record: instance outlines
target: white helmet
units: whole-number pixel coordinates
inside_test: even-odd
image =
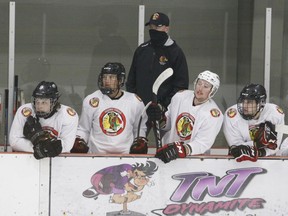
[[[196,84],[199,79],[205,80],[205,81],[209,82],[213,86],[211,91],[209,95],[209,98],[212,98],[216,93],[220,85],[220,79],[218,75],[217,74],[207,70],[202,72],[201,72],[196,79],[194,83],[194,89],[195,91]]]

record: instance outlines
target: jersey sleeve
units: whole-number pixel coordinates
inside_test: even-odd
[[[225,112],[223,126],[223,132],[227,142],[229,146],[236,145],[246,145],[253,146],[253,141],[249,140],[245,140],[241,132],[241,130],[246,133],[246,132],[249,133],[249,130],[248,125],[242,124],[241,123],[238,118],[239,118],[239,114],[236,109],[236,108],[232,107],[234,108],[230,108]]]
[[[219,132],[222,126],[223,120],[223,115],[219,109],[210,109],[210,113],[203,116],[202,115],[200,120],[198,115],[198,119],[194,122],[197,122],[195,126],[197,129],[194,133],[193,131],[192,139],[191,141],[187,143],[191,147],[192,151],[192,155],[201,154],[203,154],[212,147]]]
[[[80,117],[78,126],[77,130],[76,135],[81,137],[83,139],[88,143],[88,141],[92,125],[91,121],[92,121],[93,110],[91,110],[92,108],[89,104],[93,98],[86,97],[83,102],[82,107],[82,111]]]
[[[278,106],[274,104],[271,106],[274,108],[270,109],[273,111],[270,114],[270,118],[272,118],[271,122],[275,125],[284,125],[285,123],[285,115],[282,109]],[[269,149],[265,149],[266,151],[266,156],[273,155],[277,154],[277,151],[279,151],[280,146],[282,142],[283,137],[283,133],[277,133],[277,148],[275,150]]]
[[[9,143],[13,150],[13,151],[28,152],[33,152],[33,146],[30,140],[26,139],[23,134],[23,129],[26,122],[27,117],[31,115],[32,115],[32,111],[31,107],[23,105],[17,111],[14,117],[11,127],[9,137]]]
[[[146,137],[146,133],[147,129],[146,123],[148,119],[148,117],[144,109],[145,107],[143,102],[136,94],[135,105],[135,115],[129,117],[136,119],[134,120],[133,129],[133,134],[135,139],[137,137],[138,129],[139,127],[139,136],[144,137]],[[140,119],[142,115],[142,118],[141,123],[139,126]]]
[[[76,134],[78,123],[79,118],[78,115],[75,110],[69,107],[65,107],[62,112],[63,112],[63,116],[62,116],[65,120],[64,119],[63,123],[59,137],[61,141],[62,145],[62,153],[65,153],[70,152],[74,144],[76,136]]]

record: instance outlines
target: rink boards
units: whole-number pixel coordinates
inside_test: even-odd
[[[288,199],[286,193],[288,189],[288,158],[269,157],[260,159],[256,162],[246,162],[238,163],[227,156],[201,156],[179,159],[166,164],[150,155],[143,156],[111,155],[107,156],[74,154],[70,155],[63,155],[51,159],[47,158],[39,161],[34,159],[32,154],[1,153],[0,158],[1,181],[0,190],[0,197],[1,215],[58,215],[75,215],[79,216],[98,215],[152,215],[247,215],[288,215]]]

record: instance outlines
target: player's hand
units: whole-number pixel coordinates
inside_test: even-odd
[[[23,130],[23,135],[24,135],[26,139],[29,139],[33,144],[37,138],[42,135],[43,135],[44,132],[38,118],[35,118],[31,116],[27,117]]]
[[[246,145],[242,145],[236,146],[234,145],[230,147],[229,151],[230,155],[231,155],[235,158],[237,162],[240,162],[248,160],[254,162],[256,162],[258,158],[258,150],[254,147]]]
[[[47,157],[54,157],[59,155],[62,151],[62,147],[61,140],[53,139],[45,139],[47,140],[40,141],[33,147],[34,153],[34,157],[39,160],[40,159]]]
[[[84,139],[80,138],[81,137],[76,137],[73,147],[70,151],[70,153],[87,153],[89,150],[89,148],[87,144]]]
[[[148,119],[151,121],[160,121],[162,117],[162,113],[161,109],[159,105],[155,103],[152,103],[148,108],[146,112],[148,116]]]
[[[258,130],[255,134],[254,141],[254,143],[257,149],[266,148],[268,148],[274,150],[277,148],[277,133],[275,130],[275,125],[268,121],[264,122],[266,123],[261,123],[259,126]]]
[[[133,154],[147,154],[148,150],[148,140],[144,137],[138,137],[137,139],[136,137],[133,143],[130,148],[130,152],[128,153]]]
[[[177,142],[170,143],[165,145],[161,148],[157,150],[155,157],[160,159],[161,160],[165,163],[167,163],[171,161],[171,160],[175,160],[177,158],[185,158],[186,156],[186,152],[183,141],[181,142],[175,141]]]

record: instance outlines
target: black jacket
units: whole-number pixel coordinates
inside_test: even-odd
[[[162,84],[159,89],[157,94],[158,102],[162,105],[167,108],[170,102],[172,97],[175,93],[181,89],[188,89],[189,83],[189,79],[188,68],[185,56],[181,48],[177,45],[175,41],[169,46],[153,47],[150,41],[142,44],[136,49],[134,54],[132,64],[128,76],[126,84],[126,90],[130,92],[135,93],[143,99],[145,105],[152,100],[152,87],[154,82],[161,72],[170,67],[174,70],[173,75]],[[170,40],[172,43],[172,39],[167,39]]]

